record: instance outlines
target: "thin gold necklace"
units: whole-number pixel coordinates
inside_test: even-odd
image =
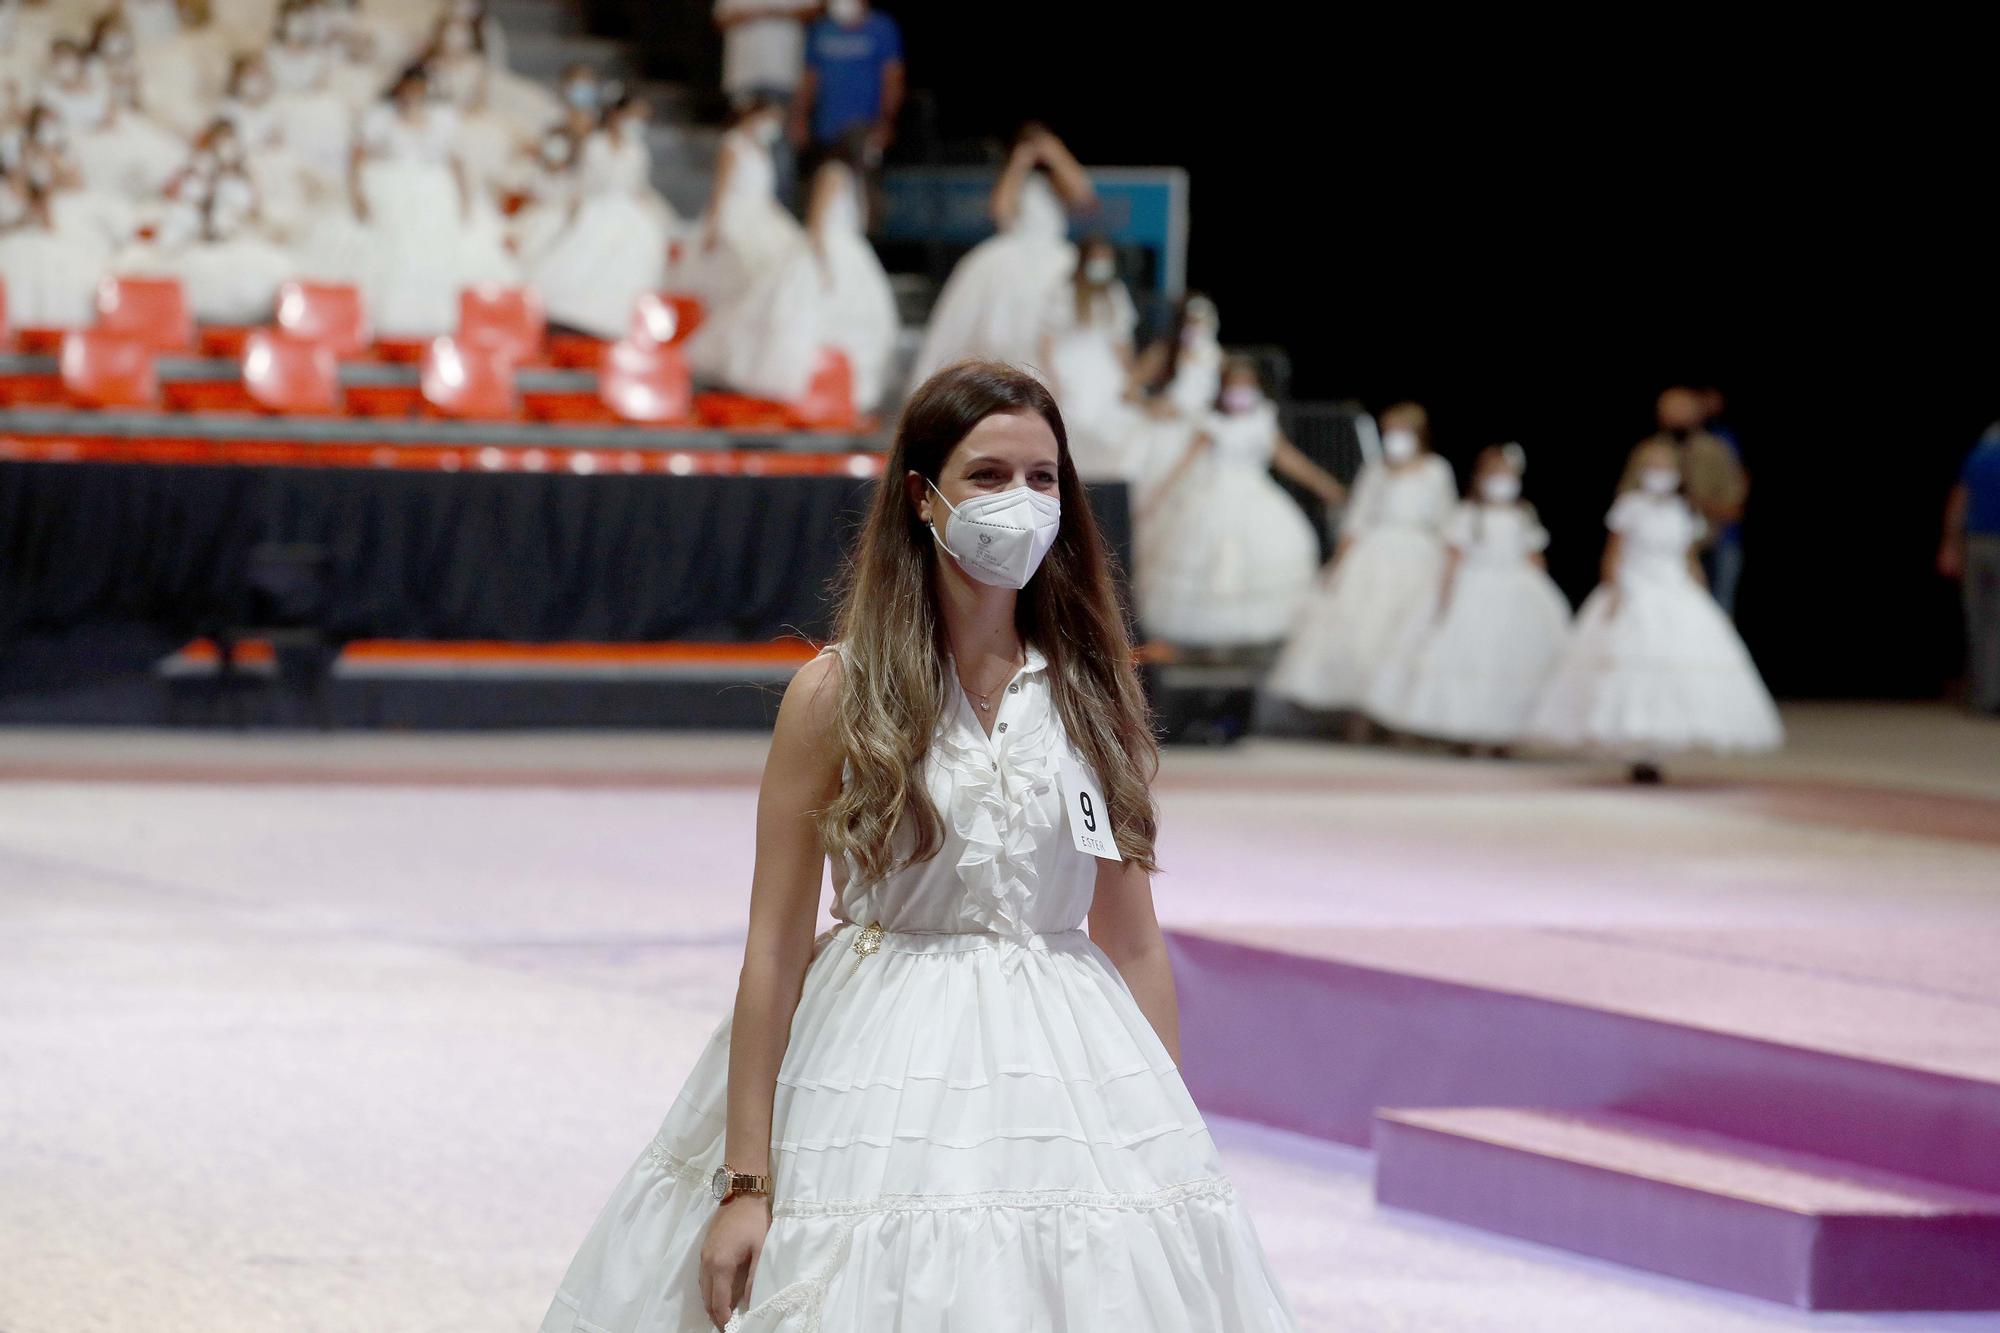
[[[997,692],[1001,685],[1006,683],[1026,661],[1025,649],[1023,649],[1019,661],[1010,664],[1006,676],[989,690],[983,692],[975,690],[966,683],[962,673],[958,675],[961,685],[969,695],[974,696],[976,705],[980,711],[985,712],[991,709],[991,696]]]

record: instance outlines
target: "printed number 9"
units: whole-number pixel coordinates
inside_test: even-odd
[[[1095,831],[1097,826],[1090,796],[1088,792],[1083,792],[1078,794],[1086,830]]]

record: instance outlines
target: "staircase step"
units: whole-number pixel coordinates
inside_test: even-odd
[[[1806,1309],[1899,1311],[2000,1310],[2000,1197],[1617,1113],[1496,1107],[1382,1110],[1375,1121],[1378,1203]]]

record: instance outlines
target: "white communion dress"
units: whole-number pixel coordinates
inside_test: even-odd
[[[1015,216],[995,235],[979,243],[959,261],[939,295],[913,369],[912,384],[919,384],[945,365],[966,357],[983,357],[1026,366],[1039,360],[1038,342],[1050,292],[1065,282],[1075,269],[1076,248],[1066,237],[1068,218],[1053,186],[1040,171],[1030,173],[1021,186]]]
[[[835,867],[837,925],[816,939],[777,1079],[772,1125],[773,1217],[743,1310],[727,1326],[742,1333],[1245,1333],[1296,1329],[1296,1322],[1177,1068],[1112,963],[1084,931],[1098,868],[1066,830],[1057,762],[1067,743],[1040,652],[1031,645],[987,735],[962,692],[938,725],[923,776],[944,824],[940,853],[873,884],[858,883],[852,864]],[[730,1019],[724,1018],[657,1132],[616,1185],[559,1285],[539,1333],[713,1333],[699,1298],[698,1255],[715,1210],[706,1182],[723,1157]]]
[[[1212,331],[1204,330],[1183,342],[1175,359],[1173,375],[1154,400],[1155,413],[1142,412],[1127,444],[1128,477],[1132,484],[1134,505],[1143,509],[1214,410],[1219,395],[1225,352]]]
[[[1313,709],[1361,708],[1377,674],[1405,642],[1413,624],[1433,607],[1443,562],[1442,529],[1457,500],[1452,470],[1442,458],[1428,453],[1399,470],[1376,460],[1363,465],[1342,522],[1343,536],[1354,538],[1307,600],[1269,679],[1271,693]]]
[[[852,371],[855,407],[870,410],[881,398],[898,328],[898,314],[889,280],[864,232],[862,210],[850,176],[843,174],[840,188],[814,219],[812,232],[796,241],[789,256],[697,329],[689,344],[689,362],[697,373],[742,393],[790,403],[805,396],[824,348],[834,348],[846,354]]]
[[[1087,297],[1079,315],[1074,282],[1064,282],[1049,290],[1042,327],[1047,377],[1061,408],[1075,466],[1084,479],[1129,479],[1133,472],[1133,451],[1143,416],[1124,398],[1130,374],[1128,361],[1138,314],[1124,283],[1115,281]]]
[[[1319,562],[1318,538],[1307,515],[1269,473],[1280,431],[1275,408],[1268,400],[1243,413],[1210,413],[1200,427],[1212,442],[1200,451],[1154,509],[1142,510],[1135,543],[1136,588],[1140,618],[1148,634],[1174,644],[1202,646],[1273,643],[1284,637],[1312,586]]]
[[[1445,537],[1459,560],[1444,606],[1424,618],[1404,651],[1393,656],[1379,673],[1367,699],[1367,711],[1381,723],[1410,734],[1475,744],[1502,745],[1517,740],[1564,644],[1571,614],[1567,600],[1532,556],[1546,549],[1549,536],[1532,509],[1524,503],[1488,504],[1466,502],[1453,513]]]
[[[1688,569],[1688,553],[1703,531],[1702,520],[1677,496],[1656,497],[1635,491],[1619,496],[1607,518],[1607,527],[1622,538],[1614,579],[1596,589],[1583,604],[1565,649],[1529,720],[1528,738],[1554,747],[1641,759],[1687,750],[1764,751],[1782,745],[1783,731],[1777,710],[1734,626]]]
[[[700,297],[714,317],[731,301],[741,299],[758,279],[784,263],[802,239],[803,229],[776,197],[776,168],[769,148],[747,130],[740,127],[725,132],[720,143],[732,162],[723,192],[712,202],[713,247],[697,242],[688,246],[672,277],[673,285]]]
[[[630,133],[615,141],[608,131],[597,131],[584,141],[575,175],[576,205],[563,224],[525,265],[527,281],[539,292],[549,319],[601,338],[618,339],[626,333],[634,304],[642,295],[659,289],[665,282],[668,244],[674,232],[648,200],[649,157],[644,139]]]

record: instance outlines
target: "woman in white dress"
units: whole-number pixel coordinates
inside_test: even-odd
[[[219,119],[198,139],[189,169],[176,183],[176,212],[182,220],[155,250],[156,264],[181,280],[193,316],[199,323],[238,326],[264,323],[271,318],[279,287],[296,276],[297,264],[291,252],[264,233],[257,189],[247,168],[244,149],[233,123]]]
[[[392,338],[430,337],[456,328],[461,288],[478,283],[518,281],[518,272],[505,253],[498,225],[480,213],[454,149],[452,110],[429,98],[424,70],[413,67],[398,80],[388,99],[371,108],[357,131],[350,177],[353,214],[328,218],[317,230],[306,261],[315,275],[359,284],[378,332]]]
[[[847,357],[852,373],[856,409],[869,410],[880,400],[897,329],[897,310],[887,276],[866,237],[858,177],[844,162],[830,161],[815,175],[805,238],[786,261],[754,284],[750,292],[697,329],[689,344],[689,364],[698,372],[744,394],[792,403],[805,396],[824,349],[837,348]]]
[[[1546,572],[1547,533],[1532,506],[1520,498],[1525,457],[1517,444],[1483,449],[1476,463],[1471,497],[1456,508],[1446,529],[1446,565],[1432,613],[1424,618],[1407,651],[1395,654],[1378,674],[1368,698],[1368,711],[1379,723],[1405,733],[1502,751],[1517,740],[1564,644],[1570,620],[1570,606]]]
[[[1138,512],[1135,533],[1135,587],[1140,620],[1148,635],[1187,648],[1231,648],[1275,644],[1283,639],[1312,585],[1320,555],[1317,533],[1301,507],[1271,476],[1274,467],[1335,505],[1345,500],[1345,487],[1286,440],[1253,361],[1235,356],[1226,365],[1220,395],[1183,456]]]
[[[1616,756],[1632,762],[1634,781],[1658,782],[1660,758],[1690,750],[1759,751],[1782,745],[1783,729],[1776,708],[1734,626],[1706,592],[1697,555],[1703,524],[1682,495],[1682,472],[1671,444],[1647,444],[1634,458],[1635,486],[1619,496],[1606,519],[1610,534],[1603,559],[1603,581],[1584,603],[1559,661],[1529,720],[1528,738],[1551,747]]]
[[[804,236],[800,225],[778,200],[772,150],[783,127],[783,112],[775,103],[760,99],[752,102],[720,140],[715,177],[694,244],[685,251],[671,278],[676,287],[699,296],[713,317],[723,318],[726,305],[745,296],[759,279],[774,271],[795,253]]]
[[[1138,319],[1131,297],[1118,275],[1116,250],[1106,238],[1094,235],[1079,243],[1077,263],[1069,281],[1051,290],[1044,313],[1037,365],[1043,370],[1063,410],[1077,467],[1086,480],[1129,480],[1133,471],[1132,451],[1142,417],[1127,397],[1133,366],[1133,334]]]
[[[1375,677],[1433,605],[1445,558],[1443,528],[1458,499],[1451,467],[1430,450],[1428,417],[1420,405],[1404,402],[1382,413],[1382,459],[1366,462],[1356,480],[1350,505],[1342,517],[1335,557],[1306,602],[1274,667],[1267,687],[1272,695],[1313,710],[1361,709]]]
[[[565,225],[524,263],[528,282],[538,290],[550,321],[608,341],[624,336],[634,304],[642,295],[659,290],[666,280],[668,246],[674,234],[650,200],[649,161],[644,131],[648,107],[642,99],[628,97],[611,108],[601,129],[585,139],[578,149],[573,198]]]
[[[747,945],[733,1014],[722,1021],[654,1136],[619,1179],[557,1288],[540,1333],[859,1333],[942,1328],[988,1333],[1062,1328],[1107,1333],[1280,1333],[1298,1326],[1180,1074],[1172,973],[1152,904],[1157,751],[1099,537],[1047,389],[1025,371],[969,362],[923,385],[910,402],[862,533],[835,643],[797,673],[780,706],[759,802]],[[827,861],[832,860],[834,927],[814,936]]]
[[[518,154],[504,191],[521,201],[505,222],[509,247],[521,260],[527,282],[540,288],[534,269],[540,257],[570,225],[578,201],[580,142],[562,124],[548,128],[532,151]]]
[[[96,129],[110,115],[110,90],[108,80],[101,66],[86,60],[83,42],[64,36],[54,41],[49,48],[47,67],[35,91],[33,103],[46,107],[61,123],[67,133],[72,135]]]
[[[960,259],[938,297],[913,369],[912,383],[921,382],[943,366],[964,357],[979,357],[1026,365],[1035,362],[1050,295],[1075,272],[1076,247],[1067,239],[1068,211],[1094,207],[1095,195],[1086,172],[1060,140],[1040,124],[1030,124],[1021,132],[993,192],[990,208],[999,233],[981,242]]]

